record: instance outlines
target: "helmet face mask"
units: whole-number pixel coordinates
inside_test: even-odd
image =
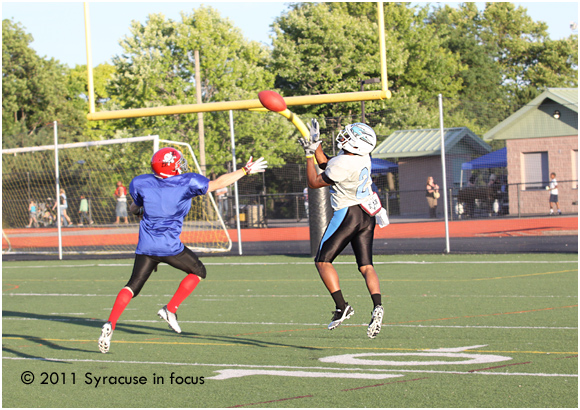
[[[187,160],[186,160],[181,152],[175,148],[167,147],[159,150],[154,154],[151,160],[151,167],[156,177],[163,179],[187,172],[188,168]]]
[[[348,125],[340,132],[336,138],[338,148],[354,154],[361,155],[370,154],[376,145],[377,139],[374,130],[369,126],[363,123],[356,123]]]

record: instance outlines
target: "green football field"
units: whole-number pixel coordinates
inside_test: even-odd
[[[436,255],[376,256],[375,263],[381,282],[385,312],[383,331],[372,341],[365,334],[373,305],[352,257],[340,257],[337,264],[344,296],[356,313],[335,331],[326,330],[334,306],[309,257],[204,257],[209,275],[178,310],[182,334],[173,333],[155,314],[171,297],[184,274],[162,264],[122,316],[113,335],[110,353],[100,354],[96,343],[117,294],[131,276],[132,260],[3,262],[3,338],[2,407],[382,407],[393,408],[440,407],[578,407],[578,255],[562,254],[522,254],[518,255]]]

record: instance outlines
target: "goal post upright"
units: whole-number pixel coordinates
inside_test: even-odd
[[[204,103],[181,105],[131,109],[94,112],[94,91],[89,89],[89,101],[91,109],[87,116],[88,121],[106,120],[195,113],[241,110],[255,110],[263,108],[259,99],[236,101]],[[380,63],[381,83],[381,90],[375,91],[367,91],[288,97],[283,99],[287,106],[297,106],[366,101],[390,99],[392,95],[388,88],[384,15],[383,2],[378,1],[377,6],[377,13]],[[328,200],[321,197],[327,198],[329,194],[313,193],[312,206],[318,206],[321,210],[321,215],[327,214]],[[85,2],[85,22],[87,41],[87,48],[90,48],[88,22],[88,6]],[[89,88],[93,88],[92,73],[90,57],[90,50],[87,50],[88,63]],[[304,124],[296,117],[295,121],[289,118],[301,134],[305,133]],[[201,170],[196,160],[196,164],[201,174],[206,174]],[[218,211],[218,216],[223,226],[223,221]],[[215,203],[212,196],[211,201]]]
[[[258,109],[263,107],[258,99],[248,100],[192,104],[143,108],[96,112],[92,108],[86,117],[90,121],[135,118],[153,116],[211,112],[235,110],[249,110]],[[333,103],[366,101],[390,99],[392,94],[388,89],[384,20],[383,3],[377,1],[377,9],[381,80],[382,86],[380,90],[317,95],[285,97],[285,101],[288,106],[315,105]],[[90,42],[88,6],[85,1],[85,23],[87,40],[86,44],[88,60],[87,65],[88,69],[89,99],[90,107],[94,107],[94,93],[92,89],[93,79],[90,57]]]

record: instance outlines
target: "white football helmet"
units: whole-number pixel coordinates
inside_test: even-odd
[[[354,154],[361,155],[370,154],[376,146],[377,138],[373,129],[369,126],[363,123],[354,123],[346,126],[338,135],[336,139],[338,148]]]

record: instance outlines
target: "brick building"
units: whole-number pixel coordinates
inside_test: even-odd
[[[549,182],[550,173],[555,172],[559,185],[559,203],[563,213],[577,213],[578,189],[578,88],[549,88],[535,99],[503,121],[484,135],[484,140],[505,140],[507,151],[507,165],[509,180],[509,193],[510,215],[548,214],[549,210],[549,193],[544,189]]]
[[[425,188],[428,176],[432,176],[437,184],[443,189],[443,175],[441,157],[441,138],[439,129],[424,129],[420,130],[402,130],[394,132],[378,145],[372,153],[373,158],[391,159],[397,162],[398,168],[399,194],[399,203],[400,215],[428,215],[428,207],[425,196]],[[491,152],[491,147],[479,137],[466,127],[444,128],[446,181],[447,189],[460,184],[462,163],[469,161],[474,158]],[[437,212],[438,216],[443,215],[443,194],[440,190],[442,195]]]

